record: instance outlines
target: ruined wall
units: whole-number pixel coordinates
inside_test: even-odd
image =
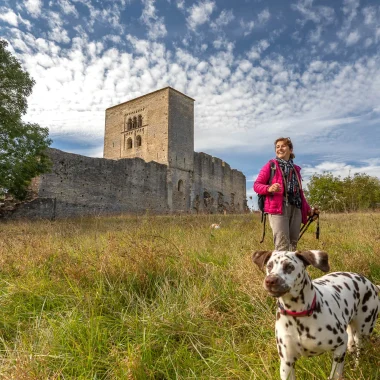
[[[168,204],[172,212],[192,212],[191,205],[191,196],[193,185],[193,173],[194,172],[175,168],[168,168]]]
[[[210,212],[214,213],[227,211],[229,213],[235,212],[240,213],[244,212],[246,208],[246,179],[242,172],[231,168],[228,164],[219,159],[204,153],[200,153],[194,152],[194,183],[191,196],[191,202],[193,211],[198,212]]]
[[[245,211],[246,193],[244,175],[219,159],[203,153],[194,153],[194,171],[173,168],[154,162],[147,163],[139,158],[114,160],[87,157],[68,153],[55,149],[49,149],[49,154],[53,162],[52,171],[33,180],[33,188],[39,198],[18,207],[4,217],[11,218],[57,218],[90,215],[149,212],[163,214],[171,212],[178,213],[240,213]]]
[[[38,184],[38,196],[47,199],[55,199],[55,217],[66,217],[78,215],[110,214],[126,212],[139,213],[149,210],[158,213],[168,213],[167,196],[167,166],[154,162],[147,163],[139,158],[133,159],[111,160],[99,158],[92,158],[64,152],[54,149],[48,149],[53,162],[52,171],[39,177]]]
[[[54,218],[93,214],[140,213],[147,210],[161,214],[171,212],[223,213],[244,212],[246,208],[246,181],[244,175],[219,159],[203,153],[194,153],[194,100],[169,86],[151,93],[107,109],[105,124],[104,159],[87,157],[63,152],[55,149],[48,150],[53,162],[52,171],[37,178],[33,183],[34,191],[38,193],[38,198],[27,205],[20,206],[14,213],[15,216]],[[128,123],[133,120],[133,127]]]

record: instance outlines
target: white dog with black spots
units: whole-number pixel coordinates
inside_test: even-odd
[[[306,270],[307,265],[311,265],[325,272],[329,272],[328,254],[322,251],[311,250],[303,252],[271,251],[258,251],[253,253],[253,260],[262,271],[266,266],[266,276],[264,282],[264,287],[271,296],[278,298],[278,310],[276,316],[275,332],[278,352],[281,360],[280,370],[281,380],[295,380],[295,362],[302,356],[315,356],[327,351],[333,351],[333,363],[329,379],[342,379],[345,355],[347,349],[351,352],[357,351],[357,359],[363,336],[368,336],[373,330],[380,311],[379,288],[362,275],[349,272],[339,272],[331,273],[312,281]]]

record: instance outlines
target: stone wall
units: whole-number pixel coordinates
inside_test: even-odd
[[[188,213],[237,213],[246,211],[246,181],[244,175],[219,159],[203,153],[194,153],[194,100],[171,87],[167,87],[107,109],[105,123],[104,158],[92,158],[64,152],[54,149],[48,149],[53,162],[52,171],[37,178],[33,184],[33,191],[38,195],[37,199],[24,205],[19,205],[13,213],[15,217],[28,217],[55,218],[87,215],[152,212],[161,214],[173,212]]]
[[[215,213],[219,212],[238,213],[243,213],[246,209],[246,179],[242,172],[235,169],[231,169],[229,165],[220,159],[204,153],[198,153],[194,152],[194,183],[191,196],[192,200],[192,205],[193,211],[202,212],[210,212]]]
[[[194,153],[194,172],[173,168],[154,162],[147,163],[140,158],[113,160],[87,157],[68,153],[55,149],[49,149],[49,154],[53,162],[52,171],[34,179],[33,188],[37,195],[37,199],[20,205],[12,212],[6,212],[5,218],[47,218],[51,219],[89,215],[98,215],[147,212],[160,214],[171,213],[235,213],[245,212],[246,191],[245,186],[245,176],[221,160],[203,153]]]
[[[167,201],[167,166],[154,162],[147,163],[139,158],[131,159],[111,160],[100,158],[92,158],[68,153],[55,149],[48,149],[53,163],[52,171],[41,176],[38,180],[38,196],[43,199],[55,199],[54,217],[68,217],[82,215],[115,214],[125,212],[142,213],[148,210],[158,213],[165,213],[169,211]],[[40,210],[46,215],[46,210]]]

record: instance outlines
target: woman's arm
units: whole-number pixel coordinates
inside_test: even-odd
[[[268,195],[269,193],[268,189],[269,187],[268,183],[270,176],[270,162],[268,162],[260,171],[254,183],[253,188],[256,193],[263,195]]]

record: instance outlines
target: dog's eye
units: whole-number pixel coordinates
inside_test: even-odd
[[[267,270],[270,271],[273,269],[273,262],[271,262],[267,264]]]

